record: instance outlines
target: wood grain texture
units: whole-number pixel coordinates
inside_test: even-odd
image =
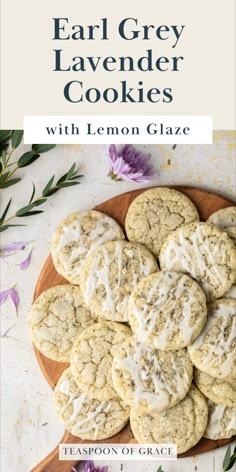
[[[204,221],[214,212],[222,208],[234,205],[232,201],[226,199],[218,195],[196,188],[177,186],[170,186],[170,188],[175,188],[183,193],[191,199],[196,206],[199,212],[201,220]],[[97,206],[95,209],[106,213],[116,220],[124,228],[125,217],[128,209],[133,200],[140,194],[148,188],[144,188],[122,194],[107,201]],[[45,263],[39,276],[34,295],[34,300],[45,290],[50,287],[60,284],[67,284],[68,282],[56,272],[50,255]],[[46,379],[53,389],[62,373],[68,365],[67,363],[60,363],[49,359],[42,354],[34,347],[35,353],[40,367]],[[69,461],[59,461],[58,452],[58,445],[45,459],[32,470],[32,472],[70,472],[73,465],[77,465],[79,462]],[[214,441],[203,438],[197,445],[186,453],[178,457],[186,457],[212,450],[229,443],[234,439]],[[119,433],[110,439],[103,441],[97,441],[97,443],[131,443],[136,442],[133,436],[129,425]],[[60,442],[61,443],[66,443],[83,444],[88,442],[74,436],[66,430]]]

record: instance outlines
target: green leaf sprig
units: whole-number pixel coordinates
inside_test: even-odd
[[[0,130],[0,189],[6,188],[16,184],[23,179],[17,177],[11,178],[19,168],[25,167],[31,164],[39,158],[42,153],[47,152],[55,147],[55,145],[43,144],[33,144],[30,151],[26,152],[15,162],[11,162],[11,159],[15,150],[18,148],[22,141],[23,137],[23,130]]]
[[[164,472],[164,469],[163,471],[162,466],[158,466],[160,467],[157,469],[157,472]]]
[[[224,459],[223,464],[222,472],[225,472],[233,468],[234,465],[236,461],[236,447],[235,445],[233,453],[231,456],[231,446],[228,446]]]
[[[16,218],[27,217],[42,213],[45,210],[39,210],[35,209],[46,202],[48,198],[60,190],[60,189],[80,184],[81,183],[77,180],[83,176],[81,175],[77,175],[76,165],[74,162],[68,172],[61,176],[58,181],[54,185],[55,176],[53,175],[49,180],[43,189],[42,193],[39,197],[35,198],[35,186],[33,183],[33,188],[31,196],[29,201],[27,205],[23,207],[16,211],[13,215],[8,218],[7,217],[9,209],[10,208],[12,199],[9,200],[0,218],[0,232],[5,231],[11,227],[22,226],[26,226],[21,224],[12,224],[11,221]]]

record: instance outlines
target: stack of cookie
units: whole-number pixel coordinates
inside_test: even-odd
[[[52,254],[55,269],[71,284],[53,287],[40,295],[33,305],[30,321],[33,342],[44,355],[56,361],[71,363],[62,375],[54,391],[54,403],[58,416],[72,434],[88,440],[105,439],[118,433],[130,419],[134,436],[140,443],[176,443],[179,453],[187,451],[204,436],[212,439],[227,438],[236,434],[236,403],[235,399],[236,381],[236,339],[235,334],[236,302],[233,298],[232,287],[236,280],[236,249],[228,231],[228,227],[236,226],[234,219],[235,209],[222,211],[220,217],[208,223],[199,222],[198,210],[185,195],[173,189],[156,188],[145,191],[132,202],[126,215],[125,228],[128,241],[119,225],[110,217],[95,210],[73,214],[59,225],[53,237]],[[216,226],[227,226],[227,233]]]

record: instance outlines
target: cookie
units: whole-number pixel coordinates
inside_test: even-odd
[[[166,352],[154,349],[138,342],[132,337],[122,344],[114,356],[112,367],[112,377],[114,386],[117,392],[126,404],[142,407],[152,410],[162,411],[175,405],[185,397],[190,387],[192,380],[192,365],[186,350],[170,351]]]
[[[71,215],[67,218],[57,227],[52,239],[52,243],[51,250],[53,262],[57,272],[73,284],[79,284],[80,280],[80,273],[86,258],[104,242],[114,240],[121,240],[125,238],[123,231],[117,222],[106,214],[91,209],[90,211],[78,212]]]
[[[100,319],[123,322],[128,321],[128,311],[127,307],[130,294],[132,290],[141,279],[158,270],[157,262],[154,257],[145,247],[138,244],[125,241],[108,242],[99,247],[87,260],[81,275],[81,289],[85,302],[91,311]]]
[[[160,272],[151,275],[142,280],[133,291],[130,298],[128,308],[131,328],[138,340],[157,349],[168,350],[173,350],[180,349],[192,343],[200,333],[206,321],[207,314],[206,299],[205,294],[197,283],[187,275],[175,272]]]
[[[229,377],[233,379],[236,378],[236,300],[230,299],[221,299],[214,302],[208,306],[208,319],[201,333],[192,345],[188,346],[188,351],[193,364],[202,371],[214,377],[221,379],[225,379]]]
[[[215,440],[221,439],[230,438],[236,434],[236,407],[228,407],[224,405],[220,405],[213,402],[209,399],[208,404],[209,414],[207,427],[203,437]]]
[[[219,210],[215,212],[208,218],[207,222],[211,223],[215,225],[220,228],[224,229],[229,227],[236,226],[236,206],[232,206],[230,207],[224,208]]]
[[[76,382],[83,392],[99,400],[108,400],[118,396],[114,389],[112,381],[112,364],[113,358],[117,349],[131,334],[131,330],[126,326],[118,323],[110,322],[99,322],[85,330],[76,340],[73,346],[71,354],[71,370]]]
[[[206,401],[204,397],[196,387],[192,385],[186,397],[174,407],[162,412],[156,410],[151,412],[143,408],[131,407],[131,426],[134,436],[138,442],[143,444],[148,443],[155,443],[159,444],[166,443],[171,444],[176,443],[178,454],[186,452],[197,443],[203,435],[206,428],[208,416],[208,410]]]
[[[224,298],[231,298],[236,299],[236,284],[235,284],[229,289],[231,290],[229,290],[224,294]]]
[[[235,281],[236,277],[236,249],[233,242],[224,231],[223,232],[215,226],[207,223],[192,223],[192,224],[180,227],[168,237],[161,250],[160,257],[161,270],[183,272],[188,274],[200,284],[209,300],[213,300],[222,296],[232,285]]]
[[[82,331],[95,323],[96,319],[85,306],[78,286],[68,285],[58,285],[46,290],[37,298],[32,307],[29,323],[33,342],[38,349],[47,357],[56,361],[63,362],[68,362],[70,359],[70,355],[73,343],[76,338]]]
[[[75,382],[69,367],[62,374],[54,390],[53,399],[54,405],[58,416],[60,420],[65,426],[68,431],[82,439],[93,440],[106,439],[113,436],[123,429],[129,419],[129,407],[125,406],[122,400],[118,397],[107,401],[100,401],[90,397],[82,392]]]
[[[135,241],[143,244],[156,256],[158,256],[161,248],[167,236],[179,226],[199,220],[199,216],[196,208],[189,198],[180,192],[173,189],[165,188],[151,188],[138,196],[131,204],[128,210],[125,221],[125,228],[127,236],[130,241]]]
[[[202,393],[209,399],[216,403],[231,407],[236,406],[236,379],[228,381],[228,379],[226,380],[217,379],[195,368],[194,371],[194,380],[197,386]]]
[[[223,230],[226,231],[228,235],[232,240],[236,246],[236,226],[231,226],[233,227],[228,227]]]
[[[215,212],[208,218],[207,222],[211,223],[215,225],[220,228],[227,233],[234,242],[236,245],[236,206],[232,206],[230,207],[224,208],[219,210]]]

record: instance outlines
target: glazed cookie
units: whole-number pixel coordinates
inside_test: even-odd
[[[209,413],[208,422],[206,430],[203,437],[215,440],[221,439],[230,438],[236,434],[236,407],[229,407],[222,405],[217,404],[208,399],[208,403]]]
[[[108,242],[99,247],[87,260],[81,275],[81,289],[85,302],[91,311],[100,319],[123,322],[128,320],[128,308],[127,310],[128,299],[132,290],[141,279],[158,270],[157,262],[152,254],[142,245],[125,241]]]
[[[229,289],[231,290],[229,290],[224,294],[224,298],[231,298],[236,299],[236,284],[235,284]]]
[[[170,351],[166,352],[154,349],[137,342],[132,336],[121,346],[114,356],[112,368],[112,377],[114,386],[117,392],[126,404],[138,406],[153,410],[162,411],[173,406],[182,400],[186,395],[190,387],[192,380],[192,365],[186,350]]]
[[[143,408],[131,407],[131,427],[134,435],[139,443],[155,443],[159,444],[163,443],[176,444],[178,454],[186,452],[197,443],[203,435],[206,428],[208,416],[208,410],[206,401],[204,397],[196,387],[192,385],[186,397],[174,407],[162,412],[155,411],[151,412]]]
[[[208,222],[213,224],[220,228],[228,234],[232,240],[236,243],[236,206],[232,206],[230,207],[224,208],[217,211],[210,216],[207,221]]]
[[[231,226],[233,227],[228,227],[223,230],[226,231],[228,235],[233,241],[236,246],[236,226]]]
[[[139,195],[131,204],[126,215],[125,226],[127,236],[130,241],[135,241],[144,244],[155,256],[159,256],[160,250],[167,236],[179,226],[199,220],[199,216],[196,208],[189,198],[180,192],[173,189],[165,188],[152,188]]]
[[[236,378],[236,300],[230,299],[221,299],[214,302],[208,306],[208,319],[202,332],[192,345],[188,346],[188,351],[193,364],[202,371],[216,378],[225,379],[228,377],[233,379]]]
[[[142,280],[133,291],[130,298],[128,308],[131,328],[138,340],[157,349],[170,350],[180,349],[192,343],[200,333],[206,321],[207,314],[206,299],[205,294],[197,283],[187,275],[175,272],[160,272],[151,275]]]
[[[63,362],[68,362],[70,359],[70,355],[73,343],[77,336],[85,329],[96,322],[95,318],[85,306],[78,286],[68,285],[59,285],[48,289],[39,296],[33,304],[29,321],[32,339],[36,347],[47,357],[56,361]]]
[[[231,407],[236,406],[236,379],[229,381],[217,379],[195,368],[194,371],[194,380],[197,386],[202,393],[209,399],[216,403]]]
[[[83,392],[99,400],[108,400],[117,396],[112,383],[112,364],[113,358],[117,349],[131,334],[131,330],[126,326],[118,323],[108,322],[99,322],[85,330],[75,341],[71,354],[71,370],[76,382]]]
[[[81,391],[75,382],[69,367],[62,374],[54,390],[53,399],[54,405],[58,416],[60,420],[72,434],[82,439],[93,440],[106,439],[116,434],[123,429],[129,419],[129,407],[125,406],[122,400],[118,397],[107,401],[99,401],[88,396]]]
[[[236,226],[236,206],[232,206],[230,207],[224,208],[219,210],[215,212],[208,218],[207,222],[211,223],[223,229],[224,228],[233,227],[231,226]]]
[[[95,250],[103,243],[107,241],[124,239],[125,237],[121,228],[115,220],[103,213],[91,209],[90,211],[78,212],[71,215],[63,221],[57,228],[53,236],[51,250],[54,265],[58,273],[65,277],[70,283],[79,284],[80,280],[80,273],[84,264],[85,258],[89,256],[91,252]]]
[[[223,232],[214,225],[203,223],[192,223],[192,224],[180,227],[168,237],[161,250],[160,259],[161,270],[175,271],[187,273],[200,284],[209,300],[213,300],[222,296],[232,285],[235,281],[236,277],[236,249],[233,242],[224,231]]]

